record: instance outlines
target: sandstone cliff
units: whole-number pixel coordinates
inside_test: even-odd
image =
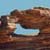
[[[10,16],[13,16],[20,19],[19,20],[17,23],[21,24],[22,27],[26,29],[40,29],[40,31],[39,35],[35,36],[30,36],[18,35],[14,33],[7,34],[3,35],[0,35],[0,50],[50,50],[50,9],[46,8],[39,7],[35,7],[35,8],[22,11],[15,10],[10,13]],[[0,32],[0,34],[1,34],[1,33]]]

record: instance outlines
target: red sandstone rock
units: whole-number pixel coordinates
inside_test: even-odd
[[[37,28],[40,29],[40,32],[39,35],[36,36],[24,36],[24,35],[17,35],[18,34],[10,33],[10,34],[7,34],[6,32],[3,33],[3,32],[2,33],[0,32],[0,50],[50,50],[50,14],[49,13],[50,13],[50,9],[47,8],[38,7],[39,8],[36,7],[32,9],[29,9],[30,10],[18,11],[18,10],[15,10],[15,11],[11,12],[11,15],[10,16],[12,16],[15,19],[15,17],[20,19],[19,19],[17,23],[21,24],[21,26],[28,29],[29,28],[29,29],[35,29]],[[10,30],[8,32],[9,33]],[[4,30],[7,31],[7,30]],[[13,16],[14,16],[14,17]],[[31,33],[30,34],[31,34]],[[4,35],[3,35],[4,34]]]
[[[46,8],[39,7],[35,7],[35,8],[22,11],[19,11],[15,10],[11,12],[11,15],[16,16],[18,18],[19,18],[18,24],[19,22],[23,28],[30,29],[40,29],[40,33],[50,33],[50,9]]]

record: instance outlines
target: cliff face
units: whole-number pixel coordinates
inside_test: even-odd
[[[50,9],[46,8],[39,7],[35,7],[35,8],[22,11],[15,10],[10,13],[10,16],[15,16],[12,18],[16,18],[14,17],[19,18],[18,22],[17,23],[21,24],[22,27],[26,29],[40,29],[40,31],[39,35],[35,36],[30,36],[18,35],[14,33],[11,33],[7,32],[10,34],[6,34],[6,29],[3,35],[3,32],[0,32],[0,50],[50,50]]]

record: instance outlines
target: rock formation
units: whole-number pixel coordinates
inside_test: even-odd
[[[40,33],[50,33],[50,9],[41,7],[35,7],[35,8],[22,11],[19,11],[15,10],[11,12],[11,15],[15,16],[19,18],[19,22],[23,28],[30,29],[40,29]],[[48,29],[48,27],[49,27],[49,28]]]
[[[15,10],[10,13],[10,15],[2,16],[1,15],[0,24],[0,50],[50,50],[50,9],[49,8],[37,7],[32,8],[34,9],[30,9],[22,11]],[[15,27],[17,22],[18,23],[24,28],[27,29],[40,29],[40,31],[39,35],[35,36],[30,36],[18,35],[14,33]],[[4,20],[5,20],[5,21],[4,22]],[[31,33],[30,32],[30,34],[31,34]]]

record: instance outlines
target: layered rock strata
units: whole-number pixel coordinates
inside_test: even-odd
[[[40,29],[40,33],[36,36],[30,36],[18,35],[12,32],[10,33],[8,32],[10,31],[6,32],[8,30],[3,29],[5,30],[0,31],[0,50],[50,50],[50,9],[46,8],[39,7],[35,7],[35,8],[22,11],[15,10],[10,13],[10,16],[13,16],[14,20],[16,18],[14,17],[19,18],[18,22],[15,23],[19,23],[23,28],[28,29]],[[16,21],[17,21],[17,20],[16,19]],[[30,34],[31,34],[31,33],[30,32]]]

